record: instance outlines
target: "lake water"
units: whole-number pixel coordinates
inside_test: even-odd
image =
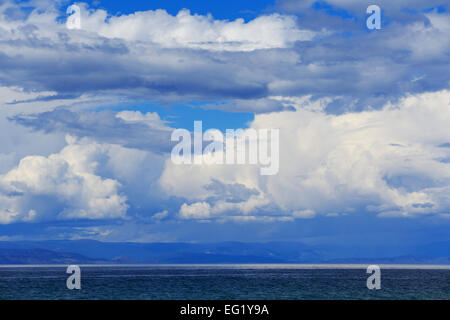
[[[0,266],[0,299],[114,299],[201,300],[220,299],[225,300],[242,299],[249,300],[264,299],[431,299],[450,299],[450,266],[381,266],[381,290],[368,290],[366,286],[367,275],[366,270],[367,265],[362,266],[350,265],[161,265],[153,266],[81,266],[81,290],[67,290],[66,281],[69,275],[65,272],[67,266],[34,266],[30,267],[12,266]]]

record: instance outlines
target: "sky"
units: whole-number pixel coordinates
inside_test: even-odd
[[[39,0],[22,1],[0,0],[0,240],[93,239],[102,241],[191,242],[244,241],[248,242],[293,241],[318,244],[413,246],[450,240],[450,17],[448,0],[376,0],[381,10],[381,29],[369,30],[366,25],[368,1],[348,0],[202,1],[96,1],[82,2]],[[258,165],[176,165],[171,160],[171,132],[179,127],[193,132],[195,120],[202,120],[204,129],[279,129],[279,173],[261,177]],[[74,3],[81,8],[81,29],[68,29],[66,9]]]

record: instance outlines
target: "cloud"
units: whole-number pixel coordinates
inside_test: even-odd
[[[299,29],[294,16],[275,14],[258,17],[248,22],[244,22],[244,19],[238,19],[233,21],[215,20],[212,16],[192,15],[189,10],[183,9],[175,16],[170,15],[164,10],[137,12],[132,14],[108,17],[107,11],[99,10],[90,10],[83,8],[81,18],[83,30],[97,33],[101,36],[112,39],[116,38],[131,41],[137,41],[145,43],[155,43],[164,48],[186,48],[203,49],[215,51],[250,51],[259,49],[282,48],[288,47],[297,41],[307,41],[314,38],[315,32]]]
[[[209,199],[222,199],[232,203],[236,203],[243,202],[247,200],[252,196],[256,196],[260,193],[255,189],[248,189],[245,185],[237,183],[231,184],[225,184],[213,178],[210,185],[205,186],[205,190],[208,192],[212,192],[214,194]]]
[[[243,70],[243,75],[237,78],[232,74],[242,68],[242,63],[233,63],[228,51],[248,51],[285,48],[300,40],[310,40],[313,33],[299,29],[295,22],[295,17],[275,14],[261,17],[244,24],[243,20],[229,21],[215,20],[208,16],[190,15],[188,11],[182,11],[174,17],[161,10],[144,12],[107,18],[107,12],[100,10],[91,10],[84,6],[82,12],[83,30],[67,30],[63,24],[57,22],[59,12],[52,6],[33,10],[25,20],[8,20],[6,10],[10,8],[20,9],[19,5],[7,1],[0,9],[0,26],[4,31],[0,37],[0,54],[2,58],[0,78],[6,86],[20,85],[28,90],[57,92],[56,96],[79,95],[88,93],[124,95],[131,99],[155,97],[168,99],[171,94],[191,97],[226,97],[245,98],[262,96],[266,90],[266,84],[248,79],[247,71]],[[20,56],[15,53],[22,51]]]
[[[159,212],[157,213],[152,216],[152,220],[159,221],[160,221],[168,217],[169,213],[167,210],[163,210],[165,211]]]
[[[9,119],[21,125],[37,130],[35,131],[52,132],[57,132],[82,137],[94,138],[98,141],[106,143],[121,145],[125,147],[160,152],[170,152],[169,144],[172,128],[168,127],[164,121],[162,121],[157,113],[147,113],[143,114],[138,111],[128,111],[114,112],[109,110],[96,112],[73,112],[64,108],[59,108],[51,111],[34,114],[16,114]]]
[[[47,157],[37,156],[28,156],[22,159],[18,166],[0,177],[1,192],[0,222],[4,224],[20,221],[37,221],[51,219],[103,219],[124,218],[128,207],[126,202],[127,198],[119,192],[121,185],[117,180],[100,177],[95,173],[103,157],[107,156],[108,148],[107,146],[94,143],[90,144],[77,143],[69,136],[68,141],[69,145],[62,149],[60,153],[51,155]]]
[[[205,202],[199,202],[188,205],[186,203],[181,206],[179,214],[181,218],[186,219],[209,219],[211,216],[211,208],[209,204]]]
[[[366,17],[366,10],[369,6],[374,4],[374,2],[369,0],[328,0],[324,1],[308,0],[277,0],[278,7],[288,12],[302,13],[311,9],[331,15],[352,16],[362,18]],[[390,17],[400,18],[408,20],[407,16],[411,17],[413,13],[420,13],[428,11],[431,8],[444,7],[448,4],[442,0],[430,0],[426,1],[422,0],[400,0],[394,1],[384,0],[380,0],[375,3],[382,9],[384,14]]]
[[[359,22],[346,22],[345,16],[332,16],[339,22],[345,22],[339,29],[316,18],[310,19],[277,13],[258,17],[248,22],[216,20],[209,16],[194,15],[185,10],[174,16],[162,10],[139,12],[127,15],[109,16],[104,10],[96,10],[83,6],[82,19],[84,26],[81,30],[68,30],[58,19],[61,13],[53,6],[37,8],[19,19],[8,19],[7,9],[24,10],[20,5],[7,1],[0,8],[0,80],[5,87],[19,87],[25,92],[44,92],[42,96],[32,98],[42,100],[113,97],[129,103],[139,101],[155,101],[168,104],[193,101],[209,102],[210,107],[236,111],[265,112],[280,110],[280,105],[269,98],[273,96],[298,96],[311,95],[316,98],[337,97],[328,107],[328,112],[337,113],[382,107],[387,101],[400,98],[406,94],[441,90],[449,87],[446,74],[450,72],[447,53],[450,47],[447,34],[450,24],[447,12],[412,12],[407,15],[422,18],[409,20],[394,19],[379,32],[367,32]],[[320,29],[310,25],[311,20],[321,23]],[[23,98],[11,98],[8,102],[23,101]],[[353,7],[357,2],[348,2],[343,5]],[[308,12],[318,13],[307,6]],[[422,2],[418,8],[429,6]]]
[[[278,175],[260,178],[257,166],[175,165],[168,160],[160,181],[162,188],[171,195],[189,199],[194,204],[184,206],[180,212],[185,219],[200,216],[204,219],[217,219],[229,216],[266,216],[292,218],[305,218],[332,213],[374,212],[384,216],[397,212],[402,216],[412,216],[424,214],[439,214],[447,212],[449,207],[448,186],[450,182],[450,165],[439,160],[448,157],[448,148],[441,148],[450,138],[447,126],[450,120],[450,91],[443,91],[406,97],[396,104],[386,104],[382,109],[341,115],[326,114],[323,109],[305,107],[306,100],[299,104],[295,112],[281,112],[257,115],[250,128],[280,128],[280,171]],[[237,201],[228,195],[235,187],[239,185],[238,189],[255,190]],[[221,190],[222,197],[214,197],[216,190]]]
[[[315,217],[316,214],[315,213],[313,210],[299,210],[292,212],[292,216],[296,218],[305,219],[307,219]],[[330,213],[326,215],[328,216],[332,216],[333,214],[334,213]]]
[[[0,139],[1,223],[48,221],[59,219],[124,219],[141,216],[152,222],[175,219],[229,221],[281,221],[366,212],[387,216],[446,215],[449,209],[449,148],[442,147],[450,142],[448,131],[450,23],[448,12],[426,11],[427,2],[412,1],[418,12],[399,13],[406,3],[381,2],[389,19],[380,31],[367,32],[363,26],[364,13],[356,1],[332,2],[311,9],[312,2],[282,2],[279,6],[290,12],[264,15],[248,22],[220,20],[183,11],[174,16],[160,10],[116,16],[83,6],[83,30],[67,30],[54,3],[50,1],[32,2],[37,7],[27,10],[17,2],[3,1],[0,7],[0,121],[2,132]],[[156,114],[139,110],[139,105],[155,101],[160,105],[183,104],[230,111],[248,111],[256,114],[250,128],[280,128],[280,173],[272,177],[261,177],[257,166],[174,166],[166,153],[170,148],[170,126]],[[136,111],[111,111],[106,108],[135,105]],[[68,146],[63,140],[66,133],[73,137]]]

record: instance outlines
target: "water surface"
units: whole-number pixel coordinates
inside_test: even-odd
[[[0,266],[0,299],[165,299],[188,300],[195,299],[323,299],[450,299],[450,266],[381,265],[381,290],[368,290],[366,286],[367,274],[366,265],[149,265],[119,266],[81,266],[81,290],[68,290],[66,286],[66,266]]]

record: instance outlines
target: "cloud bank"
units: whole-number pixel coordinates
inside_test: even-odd
[[[392,21],[379,32],[369,32],[363,28],[365,13],[356,2],[342,3],[357,13],[356,20],[347,19],[316,7],[307,2],[291,13],[299,13],[299,17],[288,13],[273,13],[245,22],[241,19],[230,21],[194,14],[184,9],[174,16],[162,10],[138,12],[132,14],[111,16],[106,11],[81,5],[82,30],[67,30],[55,3],[50,1],[31,10],[11,1],[5,1],[0,7],[0,78],[3,88],[19,87],[26,91],[41,92],[45,100],[110,97],[129,101],[188,102],[194,100],[205,101],[225,110],[259,112],[280,110],[280,105],[271,100],[271,96],[298,96],[311,95],[316,98],[331,97],[336,98],[328,111],[336,113],[382,107],[387,101],[400,98],[406,93],[437,91],[448,88],[450,67],[448,61],[450,20],[446,11],[419,11],[423,7],[429,8],[432,4],[417,5],[419,13],[408,13],[411,19],[397,19],[395,14],[407,9],[385,3],[387,12],[385,20]],[[339,27],[327,23],[330,17],[351,24]],[[280,4],[281,9],[292,5],[287,1]],[[318,30],[316,23],[323,23]],[[217,105],[216,100],[225,101]]]
[[[101,220],[155,224],[201,222],[282,222],[365,213],[386,217],[449,216],[450,140],[449,129],[450,21],[448,11],[439,8],[440,1],[380,1],[384,14],[382,30],[371,32],[364,29],[365,7],[358,1],[286,1],[278,1],[277,11],[249,20],[221,20],[183,10],[174,16],[161,9],[123,15],[111,15],[106,11],[82,5],[82,30],[68,30],[64,23],[65,18],[55,1],[35,1],[28,6],[12,1],[1,1],[0,8],[0,223]],[[157,112],[140,109],[144,103],[156,103],[162,108],[177,104],[236,112],[252,112],[256,117],[247,127],[257,129],[280,129],[280,172],[277,176],[261,177],[257,166],[176,166],[169,160],[171,123]],[[109,235],[111,229],[95,226],[91,230],[102,230]],[[413,5],[414,11],[404,10]]]
[[[280,112],[256,116],[250,128],[280,128],[280,173],[274,176],[260,177],[257,166],[231,166],[205,165],[177,166],[167,159],[165,169],[160,180],[162,186],[169,194],[197,201],[183,204],[178,214],[185,219],[225,219],[229,216],[248,218],[252,216],[267,215],[277,218],[307,218],[319,214],[326,215],[331,213],[348,214],[362,210],[377,213],[382,216],[412,216],[422,214],[446,214],[449,209],[450,151],[447,145],[450,138],[448,127],[450,120],[450,91],[444,91],[407,97],[396,104],[386,104],[382,109],[341,115],[331,115],[324,112],[326,104],[311,106],[309,99],[299,103],[295,112]],[[243,190],[256,190],[232,202],[224,190],[237,184],[242,188],[239,194],[244,195]],[[222,189],[211,187],[211,180]]]

